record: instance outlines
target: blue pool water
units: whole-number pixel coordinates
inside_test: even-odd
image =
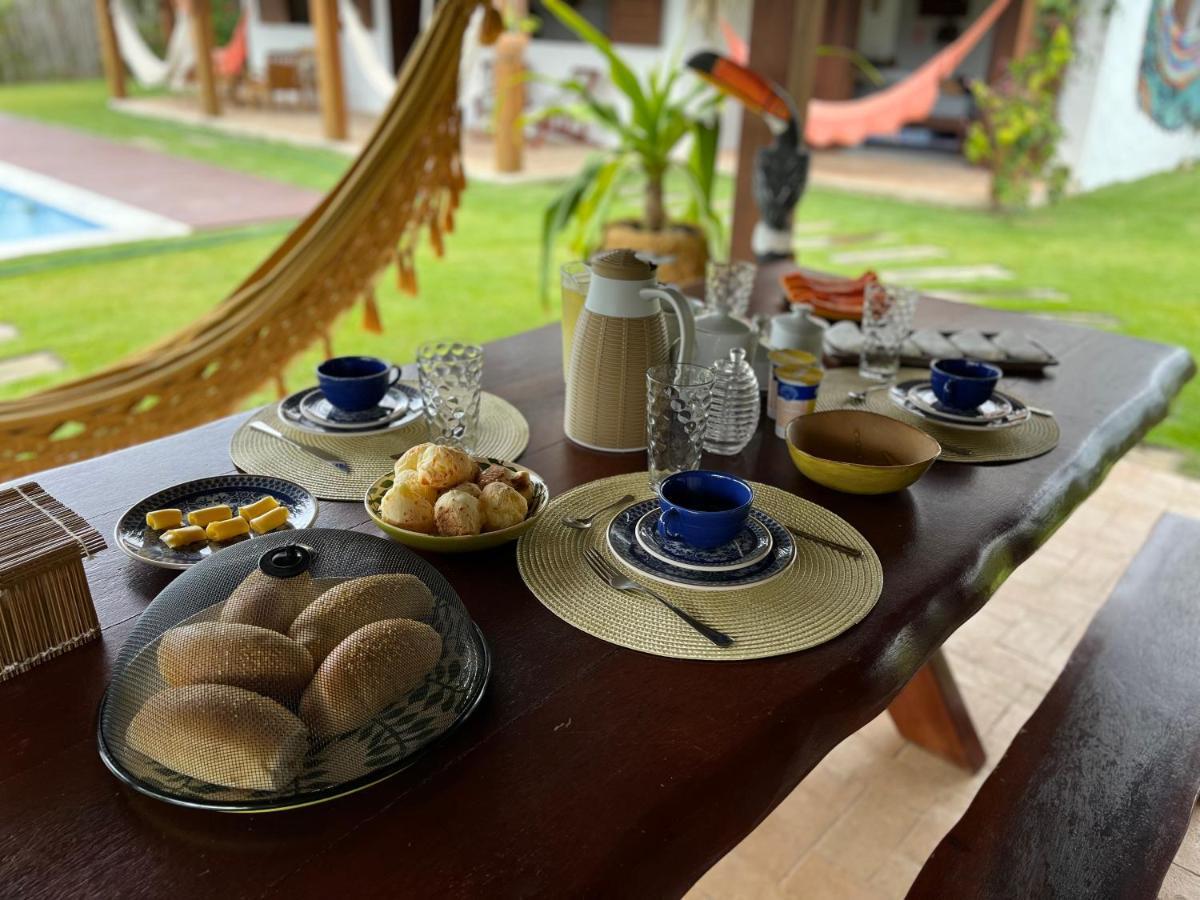
[[[0,242],[20,240],[56,235],[97,230],[99,225],[17,193],[0,188]]]

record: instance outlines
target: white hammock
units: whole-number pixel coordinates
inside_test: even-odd
[[[157,87],[169,84],[177,88],[183,86],[188,72],[195,63],[194,47],[189,32],[189,17],[186,9],[177,10],[174,27],[168,41],[166,59],[159,58],[143,39],[132,16],[122,0],[110,0],[110,9],[121,55],[137,82],[145,87]]]
[[[380,58],[370,32],[364,24],[355,6],[348,0],[339,0],[339,10],[348,44],[354,56],[358,70],[381,107],[387,103],[395,91],[397,80]]]

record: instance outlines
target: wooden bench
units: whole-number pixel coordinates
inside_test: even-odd
[[[1185,834],[1200,784],[1200,521],[1165,514],[1073,652],[1067,666],[978,793],[966,813],[933,852],[910,891],[909,898],[1154,898]]]

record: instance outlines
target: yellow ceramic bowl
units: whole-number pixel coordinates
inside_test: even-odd
[[[543,513],[549,504],[550,495],[544,480],[534,472],[515,463],[487,458],[476,458],[483,469],[493,465],[501,465],[513,471],[524,471],[528,473],[534,486],[534,496],[525,520],[518,524],[501,530],[466,536],[446,536],[432,535],[400,528],[385,521],[380,515],[380,504],[384,494],[394,484],[394,473],[389,473],[376,481],[368,490],[364,499],[364,505],[370,517],[382,532],[395,541],[418,549],[447,553],[472,552],[492,548],[516,539],[531,527],[537,517]]]
[[[941,448],[936,440],[918,429],[899,421],[873,412],[854,410],[833,410],[796,417],[787,427],[786,436],[789,454],[796,467],[808,478],[831,489],[848,493],[869,495],[890,493],[904,489],[918,480],[940,454]]]

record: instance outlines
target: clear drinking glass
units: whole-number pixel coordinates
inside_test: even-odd
[[[416,351],[424,413],[431,441],[460,448],[474,455],[478,445],[483,361],[483,347],[455,342],[438,341],[422,344]]]
[[[647,445],[651,488],[657,491],[662,480],[677,472],[699,468],[715,378],[707,367],[685,364],[670,364],[652,367],[647,370]]]
[[[590,283],[591,272],[583,261],[572,261],[562,265],[560,269],[562,313],[561,324],[563,348],[563,372],[566,379],[569,366],[576,323],[583,308]]]
[[[863,337],[859,368],[860,375],[873,380],[886,381],[894,379],[899,368],[901,345],[910,333],[918,295],[914,288],[871,282],[865,286],[861,328]]]
[[[715,262],[710,260],[706,266],[705,302],[707,308],[715,310],[726,309],[735,316],[746,318],[756,273],[756,266],[749,262]]]

